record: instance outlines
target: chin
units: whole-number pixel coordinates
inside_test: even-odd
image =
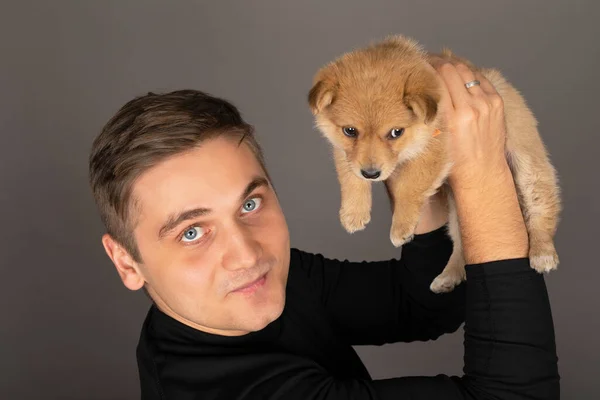
[[[248,320],[250,330],[255,331],[261,330],[281,316],[285,305],[285,292],[279,293],[277,290],[276,293],[272,293],[269,300],[259,305],[255,305],[254,311],[247,314],[253,316],[249,322]]]
[[[259,331],[263,329],[268,325],[280,317],[284,309],[283,302],[277,302],[269,305],[268,309],[263,308],[263,309],[257,311],[253,316],[246,320],[246,331]]]

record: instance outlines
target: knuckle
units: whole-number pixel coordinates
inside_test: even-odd
[[[472,122],[476,120],[478,116],[478,113],[476,109],[471,107],[466,107],[460,109],[456,111],[456,116],[457,120],[464,124],[467,124]]]
[[[497,93],[495,94],[490,95],[490,102],[493,108],[498,109],[502,109],[504,106],[504,101],[502,97],[498,94]]]
[[[492,107],[491,108],[491,104],[485,99],[482,99],[478,104],[478,110],[479,114],[484,115],[489,115],[490,112]]]
[[[457,63],[456,68],[459,72],[467,73],[472,72],[468,66],[466,64],[462,63]]]

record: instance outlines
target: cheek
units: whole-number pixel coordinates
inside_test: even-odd
[[[340,127],[332,123],[330,119],[323,115],[318,115],[316,118],[316,126],[326,139],[336,148],[346,151],[348,150],[349,140],[343,133]]]
[[[174,267],[181,269],[181,278],[187,282],[191,282],[195,286],[202,283],[213,282],[215,268],[211,267],[214,265],[214,260],[208,259],[198,251],[191,250],[187,254],[183,254],[179,261],[179,265]]]
[[[201,255],[202,253],[193,249],[180,249],[177,253],[173,252],[169,252],[162,258],[162,262],[160,268],[156,268],[156,274],[157,282],[164,290],[169,292],[176,296],[181,294],[190,293],[195,293],[195,294],[207,292],[213,285],[215,277],[215,268],[213,268],[214,262]]]
[[[255,237],[265,246],[275,251],[275,249],[281,249],[289,246],[289,234],[286,220],[281,209],[278,204],[269,207],[260,219],[256,227]]]

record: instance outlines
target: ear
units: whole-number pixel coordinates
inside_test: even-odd
[[[403,100],[406,106],[410,109],[422,120],[427,124],[434,120],[438,111],[438,104],[440,97],[436,85],[437,81],[435,76],[428,77],[427,74],[419,75],[413,74],[408,79],[405,87],[405,91]]]
[[[334,84],[330,78],[323,77],[320,79],[318,79],[309,92],[308,97],[308,102],[312,112],[314,116],[315,115],[319,114],[322,110],[333,102],[334,98]]]
[[[102,236],[102,242],[107,254],[115,266],[120,277],[127,288],[131,290],[138,290],[144,286],[145,280],[140,270],[138,263],[134,261],[130,254],[118,243],[109,235],[107,234]]]

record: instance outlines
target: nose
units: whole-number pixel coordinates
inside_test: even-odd
[[[234,224],[227,232],[228,239],[226,244],[227,248],[223,257],[223,267],[229,270],[236,270],[253,268],[257,265],[261,255],[261,249],[260,245],[254,238],[251,230],[241,224]]]
[[[361,169],[361,174],[367,179],[376,179],[380,176],[381,172],[380,170],[372,168],[368,169]]]

